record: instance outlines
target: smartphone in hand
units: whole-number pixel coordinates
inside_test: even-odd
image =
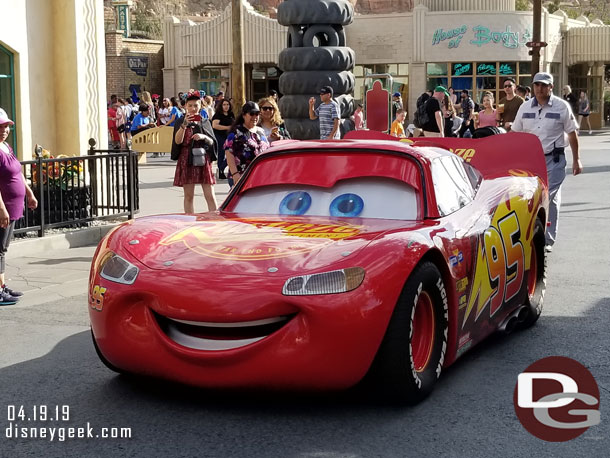
[[[196,114],[191,116],[190,118],[190,122],[200,122],[202,119],[201,115],[198,113]]]

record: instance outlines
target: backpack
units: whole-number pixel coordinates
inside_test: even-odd
[[[430,121],[429,116],[427,110],[427,100],[417,107],[414,117],[414,125],[419,128],[421,128],[425,125]]]
[[[415,111],[413,124],[418,128],[420,128],[430,120],[424,107],[420,113],[420,109],[425,106],[427,101],[431,96],[425,92],[419,96],[416,102],[416,111]]]

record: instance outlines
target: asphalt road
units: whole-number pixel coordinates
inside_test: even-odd
[[[287,394],[236,394],[196,390],[177,385],[114,375],[100,363],[91,344],[85,295],[26,307],[5,308],[0,315],[0,457],[102,456],[107,457],[285,457],[289,458],[406,457],[607,457],[610,449],[610,289],[610,238],[605,225],[610,219],[610,136],[582,139],[585,175],[566,179],[558,242],[550,258],[545,309],[535,328],[508,336],[496,336],[466,355],[443,374],[432,396],[416,407],[402,408],[379,405],[362,399],[357,393],[305,397]],[[512,397],[518,374],[533,362],[548,355],[562,355],[576,359],[589,368],[597,380],[601,394],[601,423],[568,443],[547,443],[532,436],[521,426],[514,412]],[[80,427],[90,423],[95,436],[104,427],[131,427],[131,438],[16,439],[8,437],[10,406],[23,406],[30,422],[18,420],[19,426]],[[51,417],[56,406],[69,406],[69,421],[35,421],[31,419],[36,406],[47,406]],[[51,336],[59,336],[57,345],[47,352]]]

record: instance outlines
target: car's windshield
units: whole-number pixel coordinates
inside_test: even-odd
[[[416,190],[404,181],[383,177],[363,177],[338,181],[335,185],[329,188],[307,185],[280,185],[260,186],[249,190],[238,196],[233,211],[240,213],[274,215],[304,215],[411,220],[417,219],[418,211],[418,200]]]

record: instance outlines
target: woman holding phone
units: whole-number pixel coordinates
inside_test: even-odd
[[[203,192],[209,211],[216,211],[217,205],[213,185],[216,183],[212,169],[212,161],[216,159],[212,155],[216,156],[217,146],[209,120],[200,116],[201,104],[200,95],[198,91],[188,93],[186,100],[186,112],[185,116],[175,121],[171,158],[178,161],[175,173],[174,186],[182,187],[184,192],[184,212],[188,214],[194,213],[194,201],[195,185],[201,184]],[[192,150],[195,145],[207,145],[209,153],[205,154],[205,162],[203,166],[193,166]]]
[[[265,134],[270,143],[279,140],[291,138],[282,119],[277,103],[273,97],[268,97],[259,100],[258,105],[260,106],[261,112],[259,125],[262,127]]]
[[[228,180],[231,187],[238,181],[245,170],[254,158],[266,150],[269,146],[268,140],[263,130],[258,124],[261,111],[257,103],[248,100],[243,106],[240,114],[235,121],[225,142],[224,147],[230,175]]]

